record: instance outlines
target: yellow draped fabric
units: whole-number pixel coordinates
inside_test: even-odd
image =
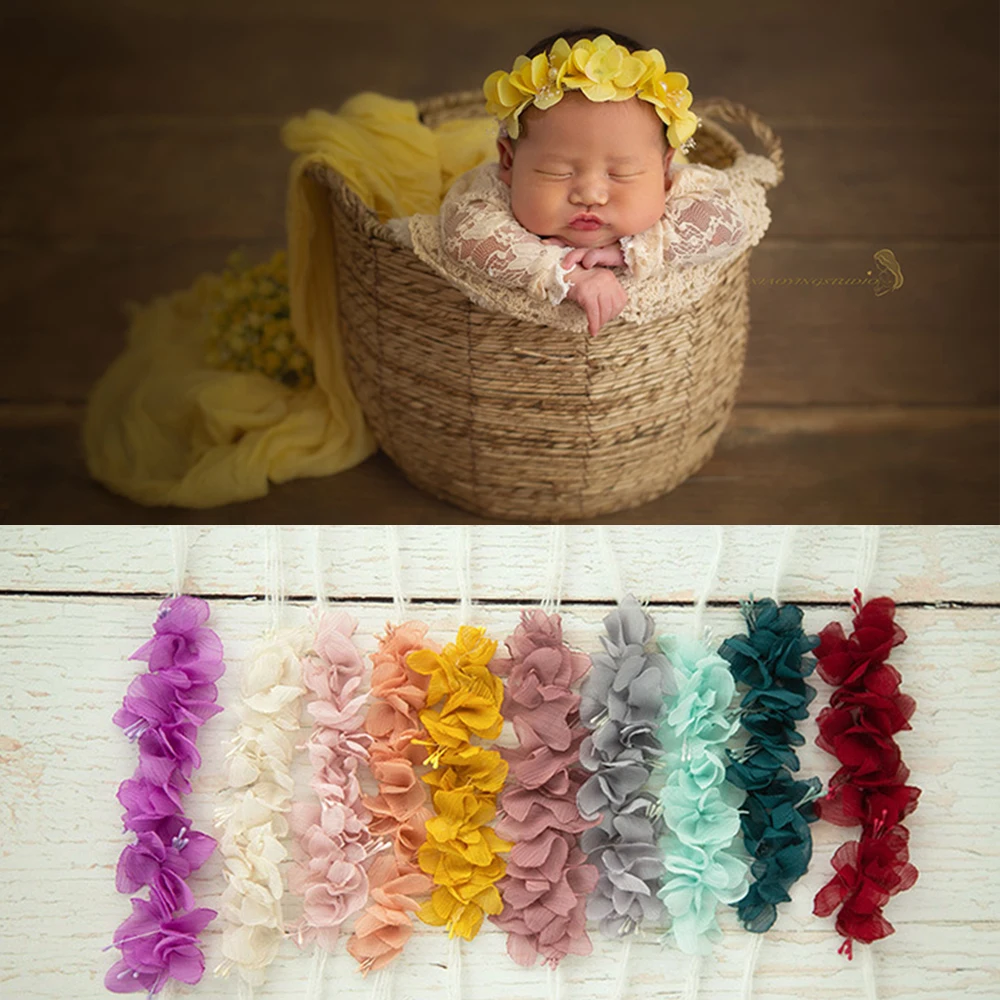
[[[296,336],[312,356],[317,384],[308,389],[292,389],[260,373],[217,370],[204,363],[205,345],[221,298],[221,275],[202,273],[190,288],[157,298],[144,307],[127,303],[130,324],[127,346],[91,390],[83,430],[84,451],[90,474],[110,489],[143,504],[205,508],[265,495],[270,484],[307,476],[325,476],[353,467],[377,448],[348,382],[338,326],[332,225],[326,192],[304,174],[307,166],[318,161],[337,169],[381,221],[417,213],[435,213],[455,177],[496,155],[494,128],[484,127],[484,119],[452,121],[431,130],[419,122],[415,103],[363,92],[347,100],[335,115],[317,109],[285,123],[281,136],[284,146],[298,154],[289,171],[286,217],[291,322]]]

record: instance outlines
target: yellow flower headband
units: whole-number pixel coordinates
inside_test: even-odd
[[[666,126],[669,144],[686,152],[695,145],[692,135],[701,124],[699,117],[689,110],[693,99],[684,73],[667,72],[663,56],[657,49],[630,51],[603,33],[592,40],[580,39],[572,47],[562,38],[558,39],[547,54],[540,54],[531,59],[523,55],[517,57],[510,72],[495,71],[486,78],[483,87],[488,112],[498,118],[509,136],[516,139],[519,134],[519,115],[530,103],[544,111],[559,102],[566,90],[580,90],[591,102],[622,101],[635,96],[651,104]]]

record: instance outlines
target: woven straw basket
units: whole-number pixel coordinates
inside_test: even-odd
[[[597,337],[540,326],[480,308],[408,250],[393,243],[384,227],[335,170],[316,164],[310,174],[329,190],[335,240],[340,322],[351,382],[378,443],[414,485],[482,516],[523,521],[585,519],[642,504],[677,486],[708,460],[732,410],[742,371],[749,325],[749,250],[724,267],[715,286],[695,304],[663,320],[642,325],[613,321]],[[717,122],[746,124],[782,173],[781,143],[753,111],[720,98],[694,106],[704,122],[689,160],[724,169],[744,147]],[[485,114],[481,93],[474,90],[419,102],[420,118],[427,125]]]

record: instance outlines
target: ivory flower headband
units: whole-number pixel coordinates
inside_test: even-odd
[[[635,96],[651,104],[667,128],[668,142],[686,153],[694,145],[693,134],[701,124],[699,117],[690,110],[692,99],[686,74],[667,71],[663,56],[657,49],[630,51],[604,33],[591,40],[583,38],[570,46],[564,38],[559,38],[547,53],[541,53],[530,59],[523,54],[516,57],[511,72],[495,71],[486,78],[482,87],[488,112],[498,118],[509,136],[516,139],[520,133],[519,114],[531,103],[543,111],[558,103],[567,90],[580,90],[591,102],[623,101]]]

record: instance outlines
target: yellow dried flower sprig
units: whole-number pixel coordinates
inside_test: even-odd
[[[297,341],[291,323],[286,250],[278,250],[268,262],[249,267],[242,251],[232,253],[222,274],[223,303],[212,316],[213,328],[206,345],[205,361],[209,366],[234,371],[258,371],[291,388],[309,388],[316,382],[311,358]]]

